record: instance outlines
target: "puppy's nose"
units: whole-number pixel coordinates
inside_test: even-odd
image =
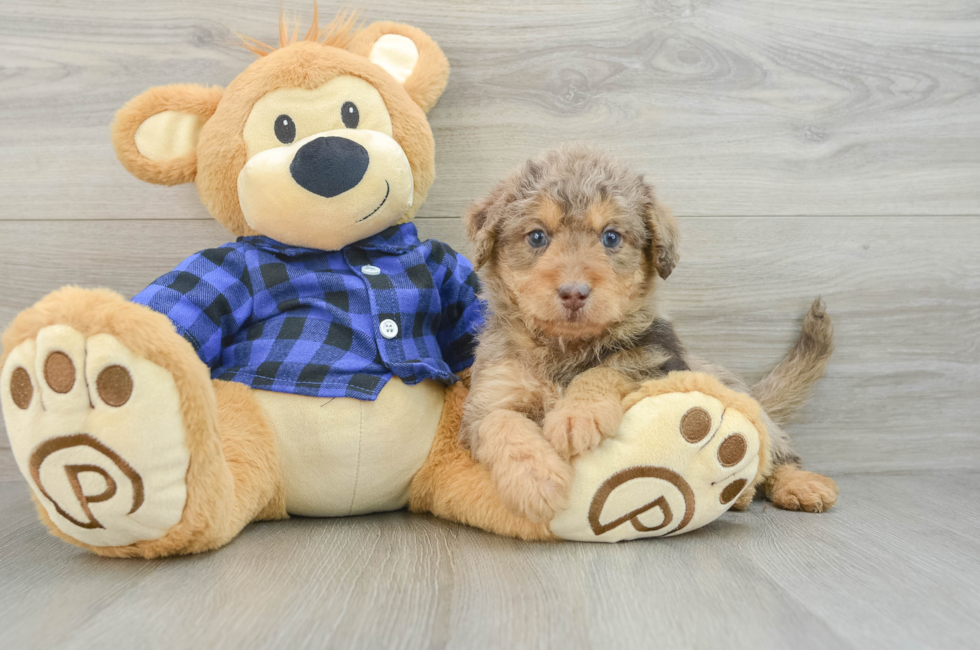
[[[568,284],[560,286],[558,290],[559,297],[566,308],[574,312],[582,308],[590,294],[590,288],[587,284]]]
[[[369,165],[369,155],[367,150],[358,143],[343,137],[326,136],[314,139],[299,148],[290,165],[290,172],[295,182],[308,191],[327,198],[334,197],[357,186],[363,177]]]

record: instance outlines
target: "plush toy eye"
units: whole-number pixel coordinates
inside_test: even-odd
[[[347,101],[341,106],[341,118],[346,128],[354,129],[358,126],[359,120],[359,112],[357,106],[352,102]]]
[[[541,230],[536,230],[527,235],[528,244],[533,248],[541,248],[545,246],[549,243],[549,239],[546,233]]]
[[[294,141],[296,133],[296,127],[291,117],[285,114],[277,116],[274,127],[275,133],[278,140],[284,144],[288,144]]]
[[[620,234],[615,231],[610,230],[602,234],[602,244],[607,248],[616,248],[621,242],[622,238]]]

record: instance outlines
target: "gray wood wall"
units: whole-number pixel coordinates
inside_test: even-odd
[[[837,326],[838,350],[825,378],[793,429],[798,449],[812,467],[833,474],[980,467],[980,37],[980,6],[958,0],[595,1],[553,3],[374,0],[365,4],[365,20],[393,19],[422,27],[439,42],[454,66],[447,91],[430,116],[436,139],[439,177],[418,220],[422,233],[466,250],[459,219],[466,205],[521,159],[570,139],[602,143],[654,180],[664,201],[682,218],[682,262],[665,290],[680,332],[691,349],[756,379],[790,346],[808,303],[823,295]],[[276,38],[277,0],[163,1],[0,1],[0,325],[59,285],[109,286],[130,296],[192,252],[229,239],[198,202],[193,187],[161,188],[135,181],[114,159],[107,127],[117,107],[149,86],[177,82],[226,85],[253,57],[238,47],[232,30],[265,40]],[[0,449],[0,478],[17,480],[7,451]],[[293,0],[285,8],[307,23],[311,3]]]

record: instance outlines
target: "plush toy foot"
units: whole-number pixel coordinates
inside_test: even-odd
[[[709,375],[683,372],[647,384],[623,402],[627,410],[617,435],[573,460],[575,474],[569,508],[557,514],[549,526],[556,536],[571,540],[613,542],[643,537],[671,535],[692,531],[718,518],[760,480],[768,462],[768,439],[758,404],[747,396],[727,389]]]
[[[229,542],[249,521],[286,516],[275,433],[249,389],[239,384],[210,380],[208,369],[166,317],[107,290],[68,288],[57,290],[17,316],[2,337],[3,355],[0,359],[0,402],[15,459],[31,488],[41,521],[58,537],[104,556],[150,558],[207,551]]]
[[[181,520],[187,496],[185,481],[190,455],[185,443],[180,395],[173,376],[159,365],[135,356],[112,335],[104,333],[88,337],[63,324],[45,327],[11,351],[2,370],[0,389],[7,431],[17,463],[51,521],[65,536],[91,546],[121,546],[161,537]]]

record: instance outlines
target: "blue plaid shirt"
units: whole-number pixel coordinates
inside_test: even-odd
[[[262,236],[239,238],[236,242],[194,254],[132,299],[170,317],[178,332],[193,344],[203,362],[211,368],[213,378],[243,383],[254,388],[313,396],[374,400],[393,374],[409,385],[431,378],[449,384],[457,380],[456,373],[472,365],[476,331],[484,321],[483,304],[476,295],[480,285],[469,261],[444,244],[432,240],[420,242],[415,226],[405,223],[333,252],[290,246]]]

